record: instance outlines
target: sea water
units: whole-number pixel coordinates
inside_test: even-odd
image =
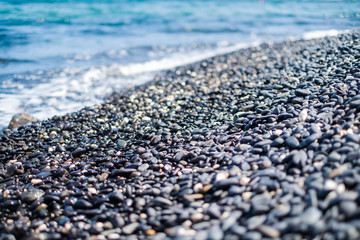
[[[6,126],[13,115],[20,112],[28,113],[40,119],[78,110],[85,106],[101,103],[107,95],[150,80],[160,71],[263,42],[271,42],[292,39],[321,37],[328,35],[335,35],[342,31],[360,28],[360,1],[291,1],[191,0],[186,1],[174,0],[54,0],[50,1],[0,0],[0,128]]]

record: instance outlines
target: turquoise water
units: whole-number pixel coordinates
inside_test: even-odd
[[[41,119],[79,109],[83,106],[99,103],[107,95],[114,91],[150,80],[158,71],[261,42],[336,34],[338,31],[360,28],[360,2],[356,1],[222,1],[198,0],[194,1],[134,0],[82,1],[78,0],[38,1],[0,1],[0,126],[6,125],[13,114],[20,112],[27,112]]]

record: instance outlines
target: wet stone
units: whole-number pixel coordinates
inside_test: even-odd
[[[273,140],[271,145],[275,147],[277,147],[282,146],[284,142],[285,142],[283,138],[279,137]]]
[[[211,204],[207,210],[206,209],[207,215],[208,213],[210,217],[215,218],[219,218],[221,214],[219,206],[216,204]]]
[[[321,133],[315,133],[311,135],[305,139],[301,142],[300,147],[301,148],[307,147],[309,145],[313,143],[322,136]]]
[[[15,115],[14,115],[11,120],[9,124],[8,128],[13,129],[18,128],[18,127],[26,125],[37,120],[36,118],[30,115],[24,113],[20,113]]]
[[[252,141],[252,137],[250,136],[244,136],[246,137],[242,137],[240,140],[240,143],[244,143],[244,144],[248,143]]]
[[[142,154],[146,152],[146,149],[142,147],[139,147],[137,150],[138,154]]]
[[[17,174],[17,170],[19,166],[17,164],[13,164],[11,165],[8,167],[7,167],[6,171],[6,175],[9,176],[11,176],[15,174],[16,172]]]
[[[152,145],[154,145],[158,144],[161,140],[161,136],[156,136],[151,142]]]
[[[330,153],[328,157],[329,159],[329,161],[335,162],[339,162],[341,160],[342,156],[338,153],[335,151],[334,151]]]
[[[360,136],[357,134],[348,134],[345,136],[347,141],[352,142],[359,143],[360,139]]]
[[[322,215],[321,211],[317,208],[313,207],[309,207],[309,208],[305,210],[305,211],[300,217],[301,222],[305,223],[309,225],[311,225],[317,223],[320,219]]]
[[[353,201],[348,201],[344,200],[346,201],[341,201],[339,205],[339,209],[340,213],[346,214],[345,215],[346,217],[350,217],[355,214],[356,214],[357,208],[357,204]]]
[[[210,229],[208,237],[209,240],[219,240],[223,239],[223,233],[221,229],[218,225],[214,225],[216,226],[212,226]]]
[[[75,208],[82,209],[88,209],[93,207],[93,205],[89,202],[83,199],[79,199],[79,201],[78,199],[74,205]]]
[[[277,229],[270,226],[263,225],[258,227],[259,231],[266,237],[273,238],[278,238],[280,237],[280,233]]]
[[[232,157],[232,159],[231,159],[234,164],[239,165],[242,161],[243,163],[244,158],[243,157],[239,155],[234,155],[236,156]]]
[[[115,203],[118,203],[124,201],[124,197],[123,193],[119,192],[121,191],[115,190],[113,192],[108,195],[109,196],[109,200]]]
[[[268,145],[269,145],[273,142],[270,140],[264,140],[259,142],[258,142],[254,144],[254,147],[262,147]]]
[[[247,229],[243,226],[239,225],[235,223],[230,229],[231,232],[238,236],[240,236],[244,235],[247,231]]]
[[[223,220],[222,229],[224,231],[226,231],[232,227],[237,221],[241,216],[243,214],[239,211],[235,211],[231,213],[230,212],[230,216]]]
[[[129,235],[133,233],[134,233],[134,231],[138,228],[139,224],[139,223],[134,222],[134,223],[129,224],[123,227],[122,228],[123,233],[127,235]]]
[[[42,172],[36,175],[37,180],[38,179],[43,179],[48,177],[51,176],[51,172]]]
[[[243,151],[244,150],[250,149],[251,147],[251,145],[245,144],[240,144],[239,149]]]
[[[295,95],[302,97],[305,97],[311,94],[310,90],[308,89],[296,89],[295,91]]]
[[[293,149],[298,148],[300,144],[297,138],[293,136],[286,138],[285,142],[287,146]]]
[[[82,148],[77,148],[76,150],[72,152],[72,155],[74,158],[79,157],[86,152],[86,150]]]
[[[257,215],[250,217],[246,222],[247,225],[246,225],[248,229],[253,230],[257,228],[265,222],[266,218],[266,216],[264,215]]]
[[[359,106],[360,106],[360,99],[356,100],[354,100],[350,102],[350,107],[355,108]]]
[[[174,204],[168,199],[161,197],[156,197],[156,199],[155,197],[153,201],[154,203],[155,204],[161,206],[170,206]]]
[[[22,194],[22,200],[26,202],[34,202],[34,201],[39,199],[44,195],[44,191],[40,189],[32,189],[27,191],[23,193]]]
[[[18,207],[20,204],[21,203],[17,200],[6,200],[3,205],[4,205],[4,207],[10,210],[15,211],[16,211]]]
[[[142,172],[146,171],[149,167],[150,165],[146,163],[145,164],[141,164],[138,168],[137,170],[141,172]]]
[[[127,142],[124,140],[119,139],[119,140],[116,141],[116,145],[121,148],[125,148],[127,146]]]
[[[132,173],[137,171],[137,169],[129,168],[125,168],[127,169],[116,169],[112,170],[111,174],[114,176],[120,176],[129,177]]]
[[[245,191],[245,188],[243,187],[241,187],[233,185],[233,186],[230,187],[228,191],[228,193],[230,196],[235,195],[239,195]]]
[[[257,232],[250,231],[250,232],[245,233],[242,237],[242,239],[247,240],[258,240],[262,239],[262,237],[261,233]]]
[[[272,210],[272,211],[276,217],[281,217],[279,218],[286,216],[290,213],[291,209],[291,206],[288,204],[280,204],[276,206],[274,210]]]
[[[54,195],[45,195],[44,198],[44,202],[47,203],[54,202],[58,202],[62,199],[58,196]]]
[[[179,153],[178,151],[174,157],[175,160],[179,161],[183,158],[185,154],[184,151],[179,151]]]
[[[249,171],[251,168],[250,164],[247,162],[244,162],[240,163],[240,169],[244,171]]]

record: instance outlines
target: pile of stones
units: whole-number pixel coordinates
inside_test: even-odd
[[[5,239],[246,239],[360,239],[360,33],[355,31],[334,37],[262,45],[211,58],[189,65],[170,70],[147,84],[113,95],[103,104],[85,108],[79,111],[3,132],[0,143],[0,238]]]

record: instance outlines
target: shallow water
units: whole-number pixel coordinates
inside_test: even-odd
[[[106,95],[118,90],[150,80],[159,71],[244,47],[266,41],[280,41],[286,39],[319,37],[325,35],[332,35],[342,30],[358,28],[360,24],[360,3],[356,1],[283,1],[207,1],[203,0],[189,1],[142,0],[106,1],[64,1],[26,1],[0,1],[0,126],[6,126],[12,115],[19,112],[25,112],[42,119],[55,115],[77,110],[84,106],[100,103]]]

